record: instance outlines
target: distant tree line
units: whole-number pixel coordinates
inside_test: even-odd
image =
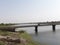
[[[3,26],[7,25],[5,26],[10,25],[15,25],[15,23],[0,23],[0,27],[1,26],[5,25]]]

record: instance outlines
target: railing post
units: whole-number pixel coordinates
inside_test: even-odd
[[[35,33],[38,34],[38,26],[35,26]]]
[[[53,32],[55,32],[55,26],[57,25],[52,25]]]

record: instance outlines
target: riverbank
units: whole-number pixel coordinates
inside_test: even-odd
[[[27,33],[23,31],[17,32],[12,32],[4,31],[0,31],[0,45],[41,45],[41,44],[32,40],[31,36]],[[14,40],[21,41],[18,43],[19,42],[14,42],[16,41]],[[20,40],[18,40],[18,39],[19,39]],[[13,42],[12,43],[12,41],[13,41]]]

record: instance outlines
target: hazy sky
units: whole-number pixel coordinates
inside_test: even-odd
[[[35,22],[48,21],[60,21],[60,0],[0,0],[0,24],[1,22],[6,23],[17,22],[21,22],[19,23],[24,22]]]

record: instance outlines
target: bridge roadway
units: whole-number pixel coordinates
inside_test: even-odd
[[[10,31],[15,32],[15,29],[18,28],[31,27],[35,27],[35,32],[37,35],[38,31],[38,26],[48,26],[52,25],[53,32],[55,32],[55,27],[56,25],[60,25],[60,21],[55,21],[53,22],[39,22],[27,23],[17,23],[16,25],[6,26],[0,26],[0,30],[6,31]]]

